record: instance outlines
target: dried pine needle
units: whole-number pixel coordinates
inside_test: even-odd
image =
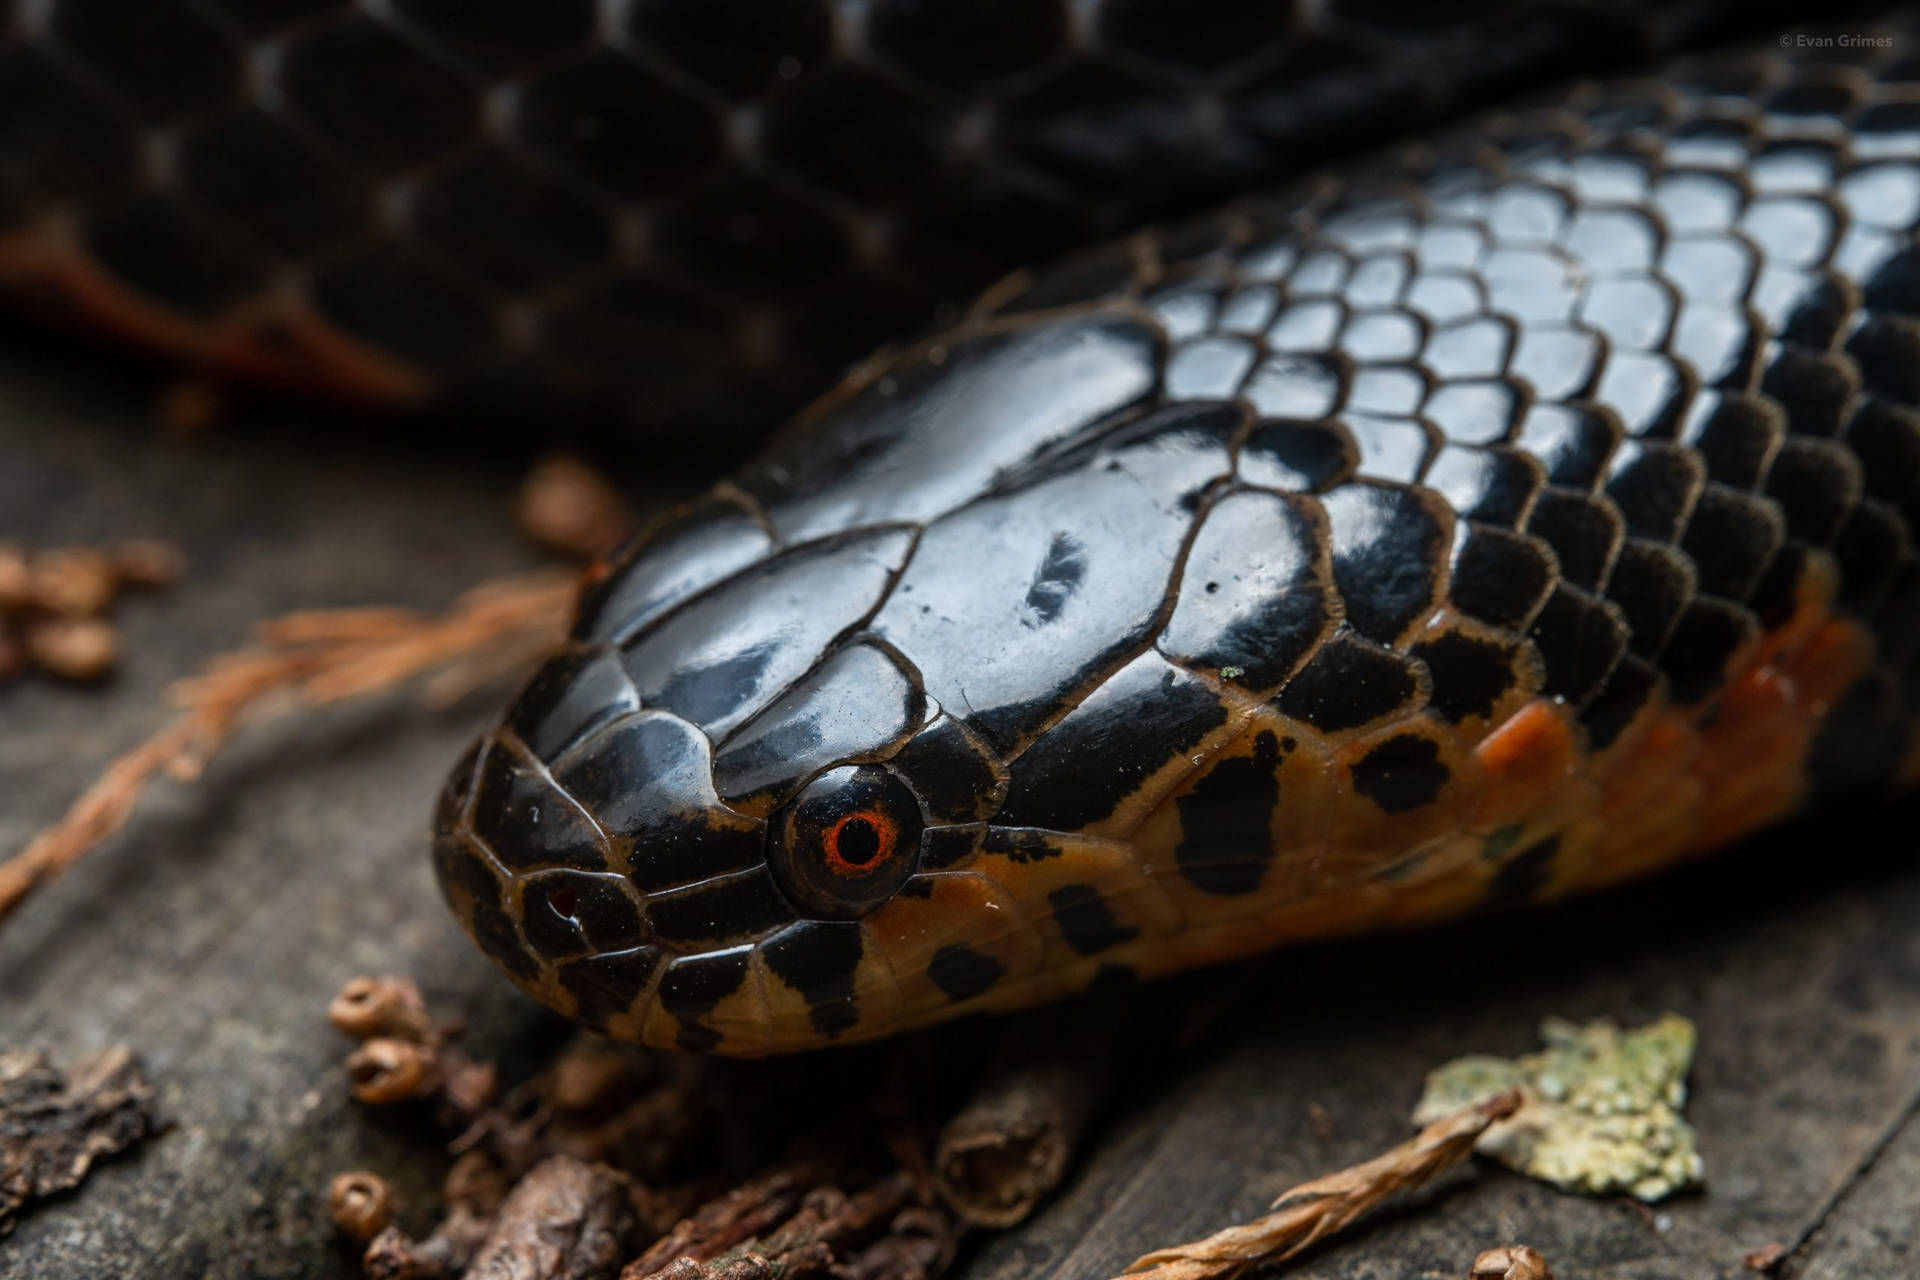
[[[1286,1260],[1341,1231],[1366,1212],[1401,1191],[1417,1187],[1467,1159],[1476,1139],[1489,1125],[1512,1114],[1522,1102],[1518,1091],[1509,1091],[1435,1121],[1409,1141],[1372,1160],[1290,1189],[1275,1201],[1272,1212],[1252,1222],[1226,1229],[1204,1239],[1150,1253],[1134,1261],[1123,1275],[1158,1280],[1230,1280],[1253,1268]]]
[[[436,676],[428,691],[439,696],[537,656],[561,640],[578,579],[573,570],[548,570],[486,582],[462,595],[448,612],[437,616],[386,608],[301,611],[260,624],[253,647],[212,658],[199,675],[176,682],[169,697],[182,713],[152,737],[111,763],[60,819],[15,856],[0,863],[0,921],[22,901],[124,825],[148,782],[160,772],[191,782],[243,721],[285,698],[308,708],[388,689],[423,673]]]

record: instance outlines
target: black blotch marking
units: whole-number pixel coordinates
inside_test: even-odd
[[[928,976],[953,1002],[957,1003],[984,993],[1006,974],[1006,967],[1000,960],[961,944],[949,944],[936,951],[928,965]]]
[[[744,949],[685,957],[674,962],[662,977],[656,997],[661,1008],[681,1023],[676,1043],[681,1049],[691,1052],[709,1052],[724,1039],[724,1034],[701,1023],[700,1016],[711,1012],[721,1000],[739,989],[746,976],[748,959]]]
[[[1080,955],[1090,956],[1138,937],[1138,928],[1120,925],[1108,903],[1094,886],[1082,884],[1069,884],[1054,890],[1047,895],[1055,921],[1068,945]]]
[[[1017,865],[1062,855],[1063,849],[1048,832],[1021,829],[990,828],[983,844],[986,852],[1006,857]]]
[[[858,1024],[854,979],[865,945],[858,925],[805,921],[785,929],[762,945],[771,972],[801,994],[808,1004],[810,1022],[817,1031],[832,1038]]]
[[[1432,739],[1413,734],[1400,734],[1382,741],[1352,765],[1350,771],[1354,788],[1372,800],[1384,813],[1395,814],[1409,811],[1432,802],[1450,778],[1450,771],[1440,758],[1439,746]]]
[[[1499,699],[1514,686],[1514,651],[1512,646],[1450,630],[1412,647],[1410,655],[1426,663],[1431,676],[1430,707],[1456,725],[1469,716],[1490,717]]]
[[[1514,856],[1502,865],[1491,880],[1483,902],[1488,907],[1511,907],[1529,903],[1544,888],[1551,876],[1553,863],[1559,848],[1559,836],[1550,836],[1535,843]]]
[[[1022,619],[1023,625],[1033,628],[1054,622],[1083,580],[1087,566],[1086,550],[1083,544],[1065,532],[1056,532],[1036,573],[1024,601],[1028,614]]]
[[[1416,698],[1420,683],[1404,656],[1371,644],[1350,633],[1335,634],[1288,682],[1274,701],[1283,713],[1329,733],[1355,728],[1400,710]]]
[[[1139,974],[1132,966],[1115,962],[1105,962],[1099,966],[1087,986],[1086,991],[1091,996],[1097,998],[1132,992],[1139,984]]]
[[[1251,756],[1220,759],[1190,792],[1176,801],[1182,836],[1175,852],[1176,864],[1188,882],[1203,892],[1224,896],[1248,894],[1257,888],[1274,859],[1270,823],[1280,795],[1276,769],[1279,759],[1278,743],[1270,730],[1257,734]]]
[[[559,982],[577,1001],[576,1016],[596,1029],[605,1030],[611,1017],[628,1012],[659,965],[661,955],[651,948],[628,952],[595,956],[563,963],[556,968]]]

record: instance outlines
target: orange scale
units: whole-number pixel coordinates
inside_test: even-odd
[[[1408,860],[1406,868],[1390,877],[1377,877],[1374,882],[1390,893],[1380,923],[1399,926],[1426,923],[1464,914],[1480,904],[1494,868],[1485,856],[1486,839],[1476,834],[1451,837],[1433,848]]]
[[[1579,887],[1587,889],[1615,883],[1658,869],[1683,857],[1697,842],[1705,796],[1698,780],[1687,772],[1679,772],[1656,778],[1627,797],[1608,792],[1601,803],[1599,832],[1588,850],[1586,867],[1580,874]]]
[[[1859,622],[1843,618],[1829,618],[1814,628],[1804,644],[1780,664],[1812,715],[1821,716],[1872,664],[1875,647],[1873,636]]]
[[[1276,906],[1261,913],[1255,922],[1267,943],[1303,941],[1351,935],[1377,928],[1390,910],[1396,895],[1390,886],[1376,883],[1354,883],[1331,892]]]
[[[1580,755],[1574,730],[1564,706],[1545,699],[1531,700],[1473,749],[1480,766],[1481,788],[1469,825],[1488,831],[1523,820],[1573,777]]]
[[[926,885],[926,897],[899,893],[865,920],[870,938],[892,972],[898,988],[903,1018],[912,1019],[929,1011],[969,1002],[975,1007],[998,1007],[1040,969],[1045,955],[1041,936],[1015,897],[994,879],[972,872],[926,874],[914,883]]]
[[[1632,750],[1611,750],[1592,762],[1591,773],[1604,789],[1603,810],[1623,813],[1679,776],[1689,775],[1700,750],[1699,732],[1693,714],[1668,706],[1659,707],[1636,734]]]
[[[1839,570],[1830,553],[1818,551],[1811,553],[1795,590],[1795,604],[1787,619],[1760,636],[1755,658],[1759,662],[1776,661],[1780,656],[1794,653],[1832,618],[1839,585]]]
[[[1484,786],[1483,767],[1475,751],[1463,744],[1438,717],[1423,714],[1390,724],[1342,748],[1335,758],[1335,794],[1328,831],[1329,863],[1371,865],[1472,824]]]

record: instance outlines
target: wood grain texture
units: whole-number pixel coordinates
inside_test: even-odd
[[[1242,996],[1179,1070],[1113,1109],[1074,1180],[1022,1229],[976,1239],[961,1261],[968,1280],[1098,1280],[1140,1253],[1258,1213],[1275,1192],[1401,1141],[1425,1069],[1466,1051],[1527,1052],[1543,1014],[1642,1021],[1670,1008],[1696,1020],[1702,1040],[1690,1108],[1708,1164],[1708,1192],[1643,1215],[1625,1204],[1570,1198],[1498,1171],[1466,1171],[1290,1273],[1318,1277],[1460,1276],[1481,1249],[1520,1240],[1542,1249],[1560,1274],[1627,1280],[1736,1276],[1749,1249],[1807,1238],[1790,1275],[1839,1275],[1920,1247],[1911,1211],[1920,1081],[1920,884],[1912,807],[1823,815],[1670,878],[1543,915],[1481,921],[1440,933],[1292,952],[1240,972]],[[178,1127],[28,1218],[0,1250],[6,1275],[348,1277],[355,1268],[326,1228],[325,1183],[339,1169],[370,1166],[394,1178],[408,1228],[425,1230],[441,1165],[431,1137],[370,1121],[346,1097],[343,1042],[324,1022],[325,1000],[353,973],[404,970],[420,977],[432,1006],[467,1017],[470,1048],[524,1067],[558,1031],[462,940],[440,902],[425,860],[427,811],[449,761],[495,709],[485,697],[442,713],[396,698],[249,731],[195,789],[162,784],[121,835],[0,929],[0,1039],[73,1059],[119,1040],[140,1051]],[[161,723],[163,685],[244,638],[249,622],[293,607],[377,603],[440,607],[471,582],[531,563],[505,514],[519,461],[453,462],[431,450],[272,417],[195,443],[168,442],[149,421],[150,389],[15,345],[0,355],[0,535],[47,543],[158,535],[182,542],[193,566],[179,589],[123,608],[127,654],[119,679],[98,692],[27,681],[0,692],[0,847],[18,848],[107,760]]]

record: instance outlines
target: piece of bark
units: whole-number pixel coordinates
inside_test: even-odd
[[[620,1273],[623,1280],[646,1280],[682,1258],[701,1263],[717,1257],[740,1244],[780,1225],[796,1211],[805,1195],[833,1170],[823,1161],[803,1158],[782,1164],[706,1204],[658,1240]]]
[[[123,1046],[112,1046],[63,1076],[44,1053],[33,1051],[0,1051],[0,1236],[11,1231],[20,1214],[33,1201],[78,1187],[97,1160],[125,1150],[160,1129],[153,1090],[132,1053]]]
[[[634,1224],[628,1197],[628,1180],[616,1171],[566,1156],[555,1156],[534,1167],[515,1187],[500,1208],[488,1236],[465,1273],[467,1280],[611,1280],[618,1273]]]
[[[934,1171],[938,1192],[968,1223],[1002,1230],[1024,1220],[1040,1201],[1060,1185],[1090,1120],[1106,1095],[1111,1077],[1103,1044],[1114,1024],[1097,1024],[1083,1017],[1044,1021],[1024,1018],[1008,1027],[1003,1048],[968,1102],[944,1127],[935,1146]]]

